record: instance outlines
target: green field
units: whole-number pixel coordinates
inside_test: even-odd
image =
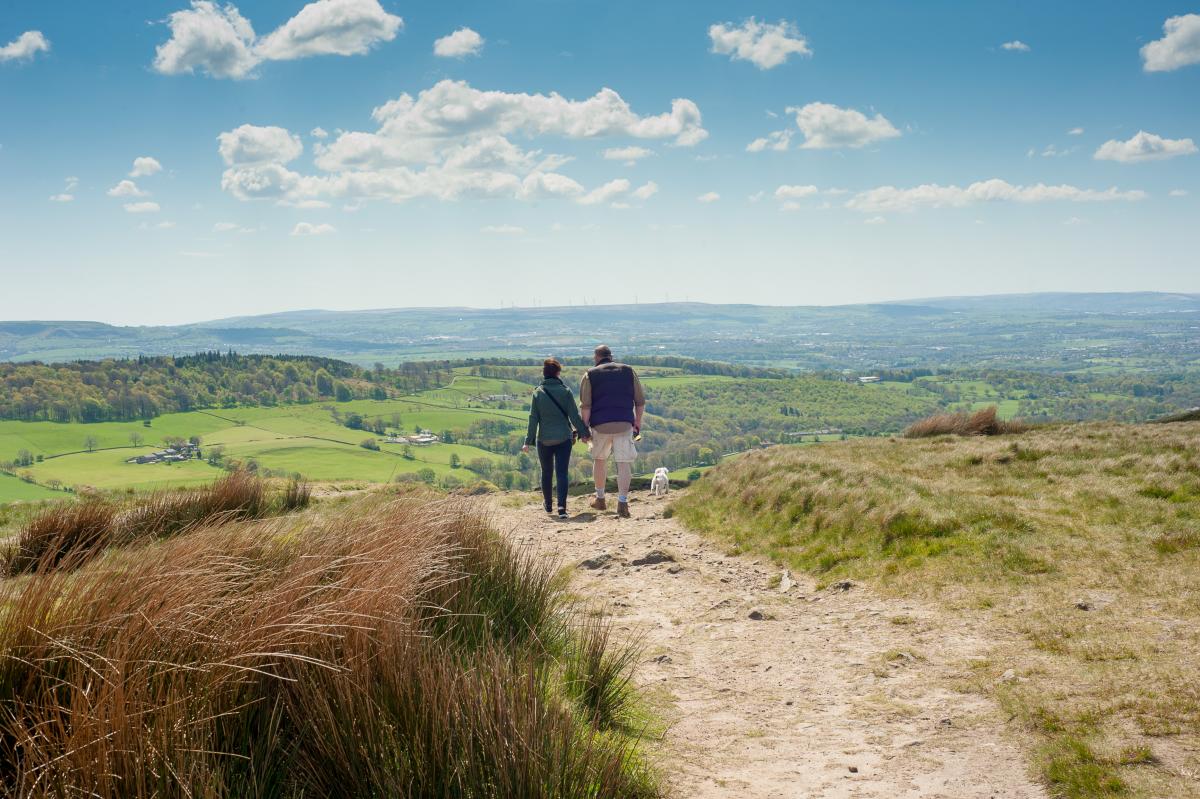
[[[260,467],[282,474],[298,473],[311,480],[389,482],[399,475],[431,468],[437,477],[453,474],[468,482],[473,478],[468,470],[450,468],[451,456],[457,456],[462,464],[481,458],[496,461],[503,458],[474,446],[442,443],[424,447],[405,447],[367,430],[350,429],[334,419],[334,411],[344,420],[351,414],[359,414],[368,422],[381,418],[391,429],[398,414],[401,431],[460,432],[487,418],[524,422],[526,412],[497,408],[498,402],[472,398],[490,395],[528,393],[528,385],[461,375],[454,380],[453,388],[421,393],[406,399],[227,409],[170,414],[155,418],[148,427],[140,422],[94,424],[0,421],[0,460],[14,459],[22,449],[43,460],[17,470],[41,485],[32,485],[5,474],[0,502],[60,495],[43,486],[87,487],[105,490],[141,490],[201,484],[221,475],[222,471],[201,459],[177,464],[129,464],[126,459],[160,448],[165,437],[200,438],[202,450],[219,445],[227,458],[256,462]],[[360,446],[367,438],[375,438],[381,449],[371,451]],[[143,446],[133,447],[132,436],[141,436]],[[90,437],[94,451],[85,451]]]
[[[698,385],[714,383],[727,383],[732,382],[734,378],[718,375],[702,375],[681,374],[677,375],[662,375],[638,376],[645,389],[656,389]]]
[[[78,488],[86,487],[107,490],[130,489],[143,490],[204,484],[218,478],[224,472],[202,461],[190,461],[174,464],[127,464],[126,459],[140,453],[154,451],[149,446],[136,449],[105,450],[66,455],[48,460],[22,471],[40,483],[51,484],[56,481],[62,485]]]
[[[62,492],[51,490],[42,486],[27,483],[13,476],[5,474],[0,474],[0,504],[22,501],[35,501],[47,499],[56,499],[68,496]]]

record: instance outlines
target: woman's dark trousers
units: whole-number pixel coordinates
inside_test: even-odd
[[[557,508],[566,509],[568,488],[568,469],[572,446],[572,441],[568,440],[557,444],[548,446],[539,442],[537,448],[541,471],[541,485],[545,507],[549,512],[551,508],[552,492],[552,476],[557,483]]]

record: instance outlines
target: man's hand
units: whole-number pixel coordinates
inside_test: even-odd
[[[530,447],[528,444],[524,444],[520,450],[524,453],[528,453],[530,449]]]

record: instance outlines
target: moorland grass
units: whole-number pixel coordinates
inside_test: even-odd
[[[823,585],[847,577],[872,581],[881,590],[926,598],[993,629],[996,649],[963,686],[994,695],[1027,730],[1041,775],[1055,796],[1192,797],[1200,767],[1200,613],[1200,422],[1162,425],[1085,424],[1035,429],[1021,435],[858,440],[807,447],[776,447],[721,464],[673,502],[673,511],[686,523],[726,543],[732,550],[767,553],[782,564],[814,573]]]
[[[270,797],[629,797],[655,797],[660,791],[640,749],[638,735],[621,722],[630,705],[627,656],[598,628],[579,629],[550,563],[514,552],[470,504],[416,494],[399,498],[375,497],[284,517],[201,527],[138,549],[114,549],[80,569],[0,581],[0,795],[30,797],[81,795],[101,797],[222,796]]]
[[[159,491],[122,503],[96,496],[50,505],[28,521],[0,554],[4,574],[12,575],[74,569],[101,555],[107,548],[141,544],[179,534],[200,525],[214,526],[242,519],[260,518],[271,513],[287,512],[308,506],[310,495],[308,485],[293,480],[279,497],[268,498],[266,482],[249,472],[235,471],[203,488],[184,491]]]
[[[917,421],[905,428],[901,435],[906,438],[925,438],[943,435],[973,436],[980,435],[992,436],[1024,433],[1030,426],[1018,420],[1007,420],[1000,418],[997,406],[988,405],[973,412],[943,413],[935,414]]]

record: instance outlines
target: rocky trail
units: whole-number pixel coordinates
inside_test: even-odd
[[[839,584],[821,591],[804,575],[786,575],[764,558],[725,556],[718,546],[662,516],[668,500],[635,494],[631,520],[589,510],[586,497],[572,498],[570,522],[545,516],[538,505],[494,508],[497,522],[518,544],[536,548],[572,568],[571,590],[608,610],[621,636],[640,637],[644,647],[636,679],[668,721],[660,754],[674,797],[858,797],[943,797],[957,799],[1023,799],[1047,795],[1028,775],[1025,761],[994,703],[981,695],[954,689],[971,675],[971,661],[985,656],[990,641],[945,612],[913,601],[881,597],[859,584]]]

